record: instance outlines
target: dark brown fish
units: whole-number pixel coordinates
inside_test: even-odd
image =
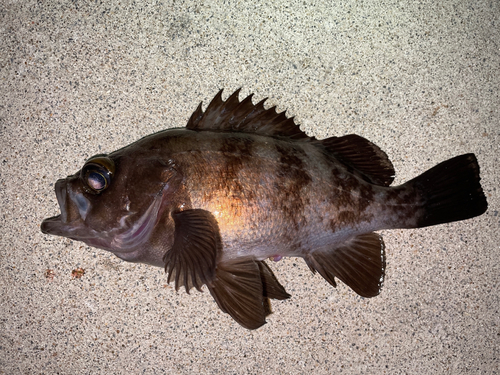
[[[318,272],[335,287],[337,277],[364,298],[379,295],[385,273],[385,254],[383,239],[373,231],[391,228],[416,228],[472,218],[486,211],[487,202],[480,185],[479,167],[474,154],[467,154],[445,161],[403,185],[392,187],[394,169],[386,154],[378,147],[364,138],[354,135],[318,140],[303,133],[292,119],[272,108],[266,110],[262,101],[254,105],[250,96],[239,102],[239,89],[224,102],[220,91],[203,113],[201,103],[184,128],[169,129],[146,137],[115,152],[90,158],[76,174],[57,181],[55,188],[62,214],[44,220],[41,227],[43,233],[68,237],[114,253],[123,260],[163,267],[177,290],[183,285],[187,292],[193,287],[199,290],[205,284],[221,309],[247,329],[259,328],[271,312],[269,298],[281,300],[290,297],[263,260],[270,258],[278,261],[282,256],[303,257],[313,272]]]

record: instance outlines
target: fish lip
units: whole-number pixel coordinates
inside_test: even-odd
[[[48,218],[44,219],[41,224],[41,229],[42,233],[46,234],[59,235],[63,235],[64,231],[63,228],[63,224],[67,224],[67,213],[66,209],[67,203],[66,204],[67,194],[67,183],[66,179],[60,179],[56,181],[55,190],[56,196],[60,210],[61,214]]]
[[[62,236],[75,240],[84,242],[89,245],[114,252],[123,254],[135,251],[146,242],[154,229],[160,215],[165,192],[168,188],[168,185],[164,186],[156,195],[146,211],[136,219],[134,224],[130,226],[126,225],[123,217],[119,222],[119,226],[110,230],[98,232],[85,224],[85,216],[88,214],[86,205],[79,202],[77,195],[81,193],[72,187],[73,175],[65,179],[61,179],[56,182],[55,187],[56,197],[60,208],[61,214],[44,219],[41,224],[40,228],[43,234]]]
[[[66,201],[67,197],[67,180],[65,179],[60,179],[56,181],[55,188],[56,197],[60,208],[61,214],[55,217],[60,217],[60,219],[62,223],[66,223],[67,221]]]
[[[61,214],[56,216],[44,219],[41,224],[41,229],[42,233],[47,234],[53,234],[54,232],[54,228],[56,228],[61,222]]]

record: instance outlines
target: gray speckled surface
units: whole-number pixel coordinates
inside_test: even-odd
[[[382,374],[415,373],[424,374],[499,373],[500,314],[499,283],[500,234],[499,197],[500,114],[499,85],[500,8],[497,0],[469,2],[446,0],[441,2],[345,1],[333,6],[329,0],[310,5],[303,1],[251,2],[185,1],[148,4],[124,1],[106,4],[70,2],[5,1],[0,16],[1,227],[0,232],[0,373],[5,374],[121,374],[201,374],[309,373]],[[371,140],[387,152],[395,166],[399,184],[443,160],[465,152],[476,152],[482,169],[482,183],[490,204],[487,213],[472,220],[419,230],[383,232],[388,252],[387,277],[381,296],[363,300],[343,285],[334,290],[319,275],[313,276],[301,259],[289,259],[271,265],[293,298],[275,303],[267,325],[256,331],[246,331],[217,309],[209,293],[176,293],[159,268],[126,263],[105,252],[65,239],[42,235],[38,228],[42,219],[59,212],[52,183],[79,169],[88,156],[117,149],[149,133],[184,124],[201,99],[206,103],[223,86],[230,92],[241,85],[245,95],[252,92],[294,115],[304,131],[319,137],[357,133]],[[82,279],[71,278],[73,269],[86,269]],[[46,278],[46,269],[54,270],[53,280]]]

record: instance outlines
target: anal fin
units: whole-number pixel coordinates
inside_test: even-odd
[[[280,299],[285,299],[290,297],[279,283],[270,269],[263,261],[259,262],[252,259],[245,259],[219,263],[217,266],[215,279],[208,285],[209,291],[222,311],[229,314],[234,320],[247,329],[257,329],[266,323],[265,317],[271,313],[269,298]]]
[[[381,236],[375,233],[369,233],[356,236],[337,248],[327,251],[317,251],[310,254],[305,258],[307,264],[313,272],[317,271],[332,285],[336,287],[335,277],[341,280],[360,296],[365,297],[373,297],[379,294],[382,286],[385,273],[385,247]]]

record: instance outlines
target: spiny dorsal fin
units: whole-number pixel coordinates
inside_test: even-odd
[[[248,96],[240,102],[238,96],[241,89],[237,89],[225,102],[222,98],[222,89],[218,93],[203,112],[201,103],[192,115],[187,124],[187,129],[198,130],[236,131],[257,134],[267,136],[281,136],[288,137],[292,139],[310,139],[295,123],[292,118],[287,118],[284,112],[276,113],[276,107],[272,107],[268,109],[264,108],[265,99],[254,105],[251,101],[253,94]]]
[[[307,136],[295,123],[293,118],[287,118],[285,112],[277,113],[275,107],[264,109],[265,99],[254,105],[252,101],[253,93],[240,102],[238,96],[241,89],[237,89],[225,102],[222,98],[222,91],[221,89],[203,112],[201,102],[188,121],[187,128],[192,130],[235,131],[256,134],[266,136],[278,136],[301,141],[312,142],[323,148],[326,153],[333,156],[350,168],[354,168],[363,174],[368,181],[378,185],[389,186],[394,178],[394,169],[386,154],[377,146],[369,141],[357,135],[349,135],[342,137],[333,137],[322,140]]]

